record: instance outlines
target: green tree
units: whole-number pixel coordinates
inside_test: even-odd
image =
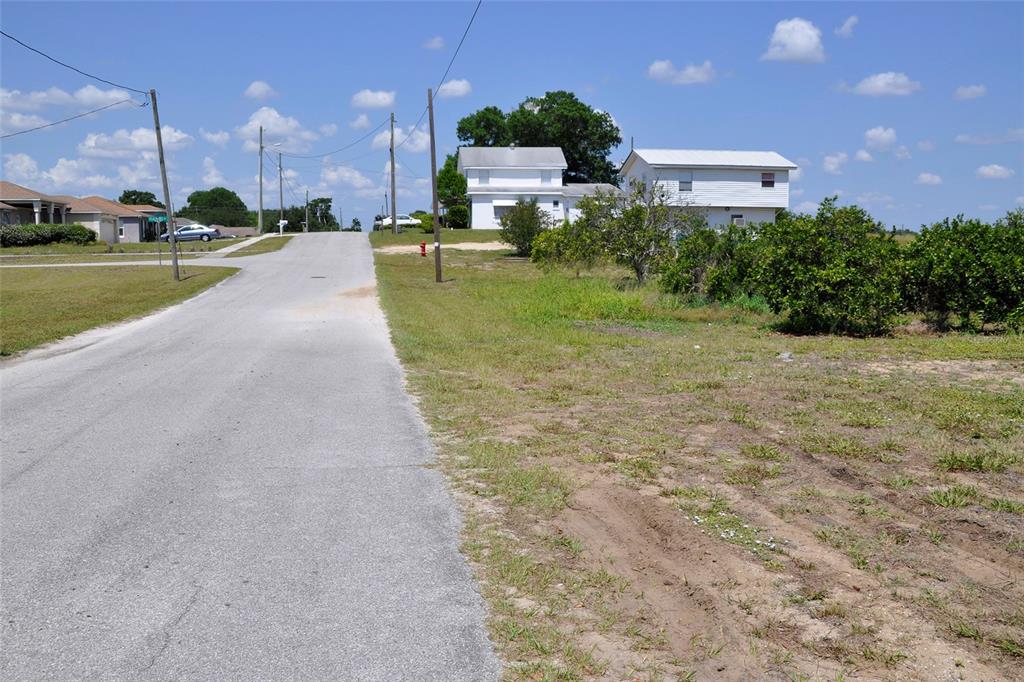
[[[249,212],[244,203],[235,192],[222,187],[215,187],[208,190],[202,190],[193,192],[189,195],[186,206],[177,212],[177,216],[191,219],[204,224],[217,224],[227,226],[243,226],[249,222]]]
[[[596,110],[578,99],[575,94],[565,91],[551,91],[540,97],[529,97],[507,116],[495,106],[486,107],[460,120],[457,127],[457,138],[473,146],[507,146],[513,144],[525,147],[560,147],[565,155],[568,167],[564,175],[565,180],[571,182],[616,182],[616,168],[608,158],[612,148],[621,143],[620,131],[608,113]]]
[[[575,221],[564,220],[561,226],[542,233],[534,241],[530,259],[544,268],[564,267],[574,270],[576,277],[580,276],[581,270],[589,270],[606,254],[602,226],[591,216],[581,216]]]
[[[536,198],[528,200],[521,199],[498,219],[500,224],[499,237],[500,241],[513,247],[516,255],[530,257],[534,239],[550,227],[551,221],[550,214],[539,206]]]
[[[456,154],[451,154],[446,157],[444,165],[438,173],[437,178],[438,197],[439,201],[446,209],[450,209],[454,206],[467,204],[467,181],[464,175],[458,171],[458,163]]]
[[[447,212],[445,216],[445,225],[452,229],[465,229],[469,228],[469,208],[465,205],[453,205]]]
[[[339,226],[337,220],[333,214],[332,209],[332,199],[328,197],[322,197],[309,200],[310,231],[330,231],[337,230]]]
[[[460,141],[467,142],[471,146],[485,147],[496,146],[507,146],[514,141],[510,134],[505,114],[497,106],[487,106],[459,120],[457,127],[457,136]]]
[[[164,204],[158,200],[153,192],[138,190],[125,189],[122,193],[118,200],[119,203],[130,205],[149,205],[161,208],[164,208]]]
[[[837,207],[835,196],[821,202],[816,215],[800,214],[783,215],[774,223],[762,223],[756,276],[761,290],[774,312],[787,314],[787,327],[799,333],[839,333],[857,335],[881,334],[890,329],[901,308],[902,255],[898,243],[865,211],[857,206]]]
[[[351,228],[357,229],[361,231],[361,222],[358,217],[353,217],[351,223]]]

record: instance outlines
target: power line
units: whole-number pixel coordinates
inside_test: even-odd
[[[292,158],[302,158],[306,159],[317,158],[322,158],[350,148],[365,140],[386,124],[389,121],[386,119],[361,137],[354,141],[342,147],[322,154],[304,155],[290,153],[281,151],[282,155]]]
[[[84,71],[59,60],[27,44],[15,37],[1,30],[0,34],[12,40],[26,48],[57,64],[90,78],[100,82],[147,96],[149,92],[142,90],[133,88],[104,79]]]
[[[139,104],[132,99],[128,98],[96,109],[73,116],[54,122],[7,134],[0,136],[0,139],[5,139],[19,135],[36,131],[51,127],[73,120],[94,114],[107,109],[129,102],[135,104],[140,107],[145,107],[148,103]]]
[[[279,164],[279,172],[284,182],[296,203],[302,203],[296,195],[294,190],[291,185],[290,180],[284,175],[283,171],[283,167]],[[268,156],[273,164],[273,159],[269,157],[269,152],[265,151],[264,150],[264,154]]]
[[[434,92],[439,91],[448,75],[453,64],[460,51],[482,3],[482,0],[478,0],[475,9],[453,54]],[[419,128],[427,112],[427,108],[424,108],[416,123],[405,138],[395,147],[396,151],[404,145]]]

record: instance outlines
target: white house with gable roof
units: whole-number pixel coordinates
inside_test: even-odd
[[[499,218],[521,199],[529,201],[535,199],[540,207],[549,213],[556,224],[566,218],[573,219],[577,214],[575,207],[579,198],[598,191],[612,192],[617,190],[614,186],[606,184],[564,184],[562,174],[568,167],[562,150],[556,147],[461,147],[458,154],[458,170],[467,178],[467,192],[470,198],[470,227],[477,229],[499,229]]]
[[[789,173],[798,167],[774,151],[757,151],[666,149],[633,149],[621,168],[622,187],[627,188],[634,179],[648,186],[658,186],[663,190],[670,205],[695,207],[706,210],[709,225],[714,226],[774,221],[778,211],[789,207]]]

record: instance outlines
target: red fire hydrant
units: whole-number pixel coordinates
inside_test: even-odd
[[[427,253],[426,252],[426,242],[424,241],[420,243],[420,254],[422,257],[426,257]]]

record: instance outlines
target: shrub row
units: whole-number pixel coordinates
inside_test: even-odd
[[[924,227],[915,239],[903,247],[859,206],[837,207],[833,198],[823,201],[816,215],[781,214],[775,222],[742,228],[729,227],[719,231],[704,227],[683,237],[661,271],[661,285],[666,291],[724,301],[743,295],[762,295],[775,312],[785,314],[788,329],[802,333],[881,334],[891,329],[900,313],[917,312],[936,328],[976,329],[981,323],[1018,329],[1024,326],[1024,211],[1018,209],[992,224],[957,217]]]
[[[80,224],[26,224],[24,225],[0,225],[0,247],[21,247],[57,243],[89,244],[96,241],[96,233]]]
[[[627,193],[589,197],[579,203],[581,218],[551,230],[536,216],[537,206],[519,205],[502,221],[503,239],[544,267],[590,268],[599,258],[610,258],[632,270],[639,284],[656,275],[664,291],[703,301],[764,300],[773,311],[785,316],[785,327],[794,332],[874,335],[888,332],[902,313],[918,313],[937,328],[977,329],[982,325],[1024,330],[1024,209],[1018,209],[992,224],[958,217],[923,227],[919,235],[904,247],[860,206],[837,206],[835,197],[824,200],[815,215],[781,212],[774,223],[710,228],[699,209],[669,209],[662,198],[637,185]]]

